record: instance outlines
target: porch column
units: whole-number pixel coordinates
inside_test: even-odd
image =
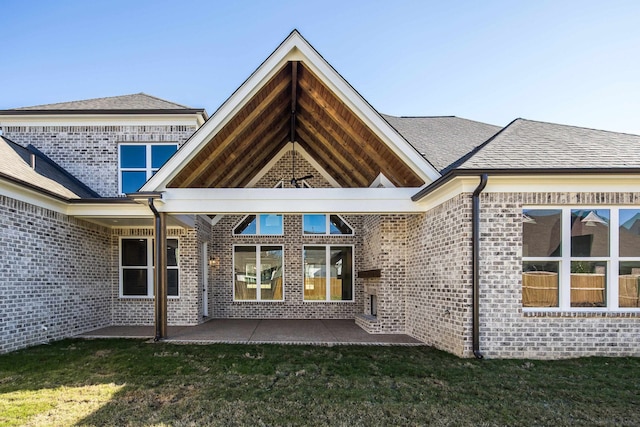
[[[166,213],[162,212],[158,212],[155,219],[155,241],[154,248],[155,252],[154,257],[155,262],[154,277],[155,315],[155,339],[156,341],[167,337],[167,311],[168,289],[167,266],[167,247],[166,224]]]

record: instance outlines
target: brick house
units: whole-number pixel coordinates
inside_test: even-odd
[[[504,128],[455,117],[391,117],[376,112],[295,30],[210,118],[206,112],[142,94],[113,97],[0,111],[0,274],[0,353],[111,325],[155,325],[159,339],[166,334],[166,325],[196,325],[210,318],[349,318],[370,333],[404,333],[459,356],[555,358],[591,355],[640,356],[640,136],[517,119]]]

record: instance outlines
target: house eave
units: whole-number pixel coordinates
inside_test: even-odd
[[[398,213],[418,213],[423,211],[421,206],[411,200],[411,195],[416,192],[417,188],[324,188],[302,189],[226,188],[220,189],[170,188],[163,191],[162,204],[158,206],[158,211],[176,214],[238,214],[261,213],[301,214],[314,213],[371,214]]]
[[[456,178],[480,177],[482,174],[486,174],[490,177],[519,177],[546,178],[558,176],[562,177],[575,176],[618,176],[627,175],[632,176],[636,175],[640,176],[640,168],[568,168],[556,169],[534,168],[523,168],[521,169],[455,169],[450,171],[437,180],[426,186],[410,198],[415,202],[419,202]]]

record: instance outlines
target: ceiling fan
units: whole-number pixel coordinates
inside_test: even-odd
[[[300,177],[296,177],[295,170],[295,159],[296,155],[295,148],[295,141],[293,141],[292,144],[292,171],[291,175],[292,177],[290,181],[291,185],[295,187],[296,188],[301,188],[301,186],[300,182],[306,180],[311,179],[315,176],[311,174],[310,174]]]

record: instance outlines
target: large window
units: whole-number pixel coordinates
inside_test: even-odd
[[[304,301],[353,301],[353,246],[332,246],[310,245],[303,248],[304,282]]]
[[[154,297],[153,273],[154,265],[154,240],[150,238],[122,238],[120,242],[120,297]],[[177,239],[167,239],[167,261],[168,295],[177,297],[179,293],[179,270],[178,263],[179,252]]]
[[[272,301],[283,300],[283,247],[272,245],[236,245],[234,249],[234,301]]]
[[[552,209],[523,208],[523,253],[522,294],[524,307],[552,307],[564,309],[594,308],[609,309],[640,307],[640,209],[614,208],[572,208],[565,207]]]
[[[308,235],[353,235],[353,230],[346,222],[343,218],[338,215],[333,214],[329,215],[325,214],[305,214],[303,217],[303,234]]]
[[[260,214],[258,215],[248,215],[242,219],[238,225],[233,230],[234,235],[283,235],[283,216],[280,214]]]
[[[138,144],[121,144],[119,147],[119,192],[123,194],[135,192],[176,152],[178,145],[173,143],[153,144],[136,143]]]

